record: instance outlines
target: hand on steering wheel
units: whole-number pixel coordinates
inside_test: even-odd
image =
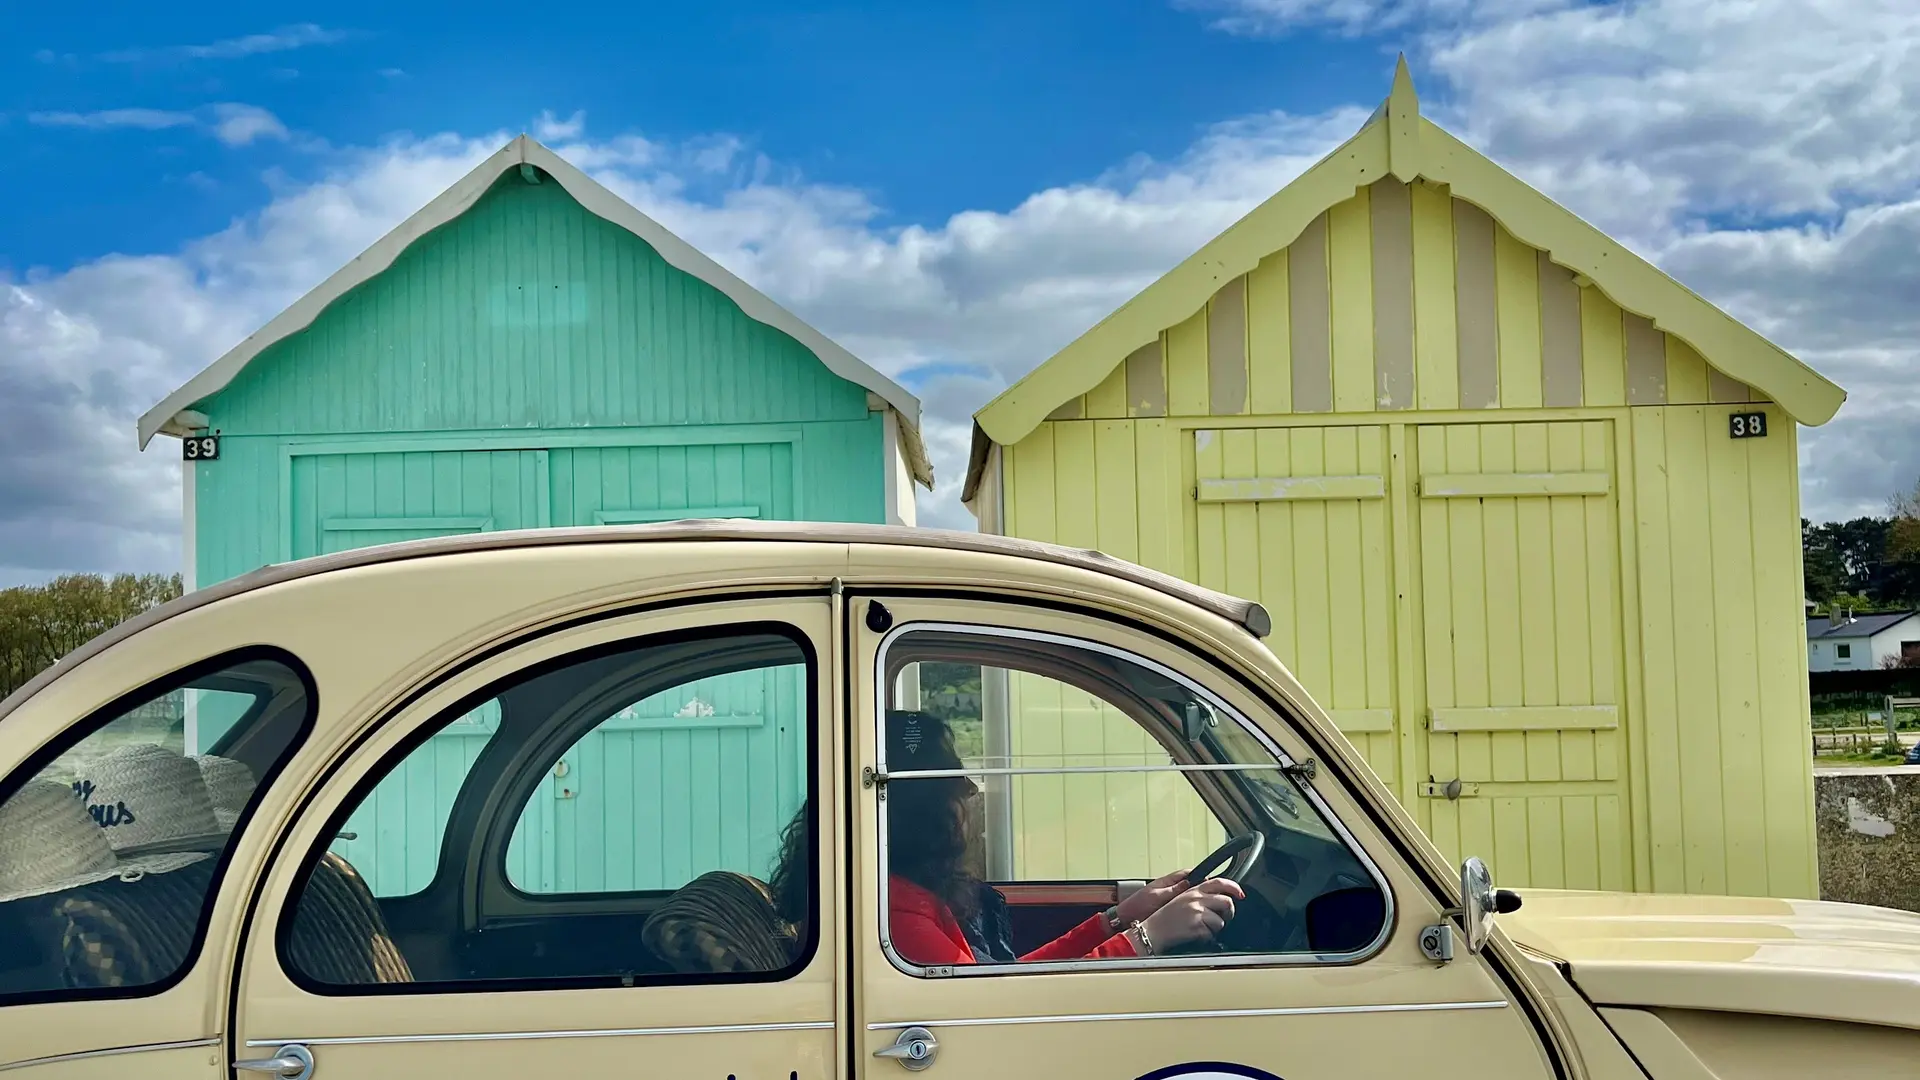
[[[1235,901],[1244,899],[1245,895],[1239,884],[1226,877],[1211,879],[1182,892],[1141,924],[1153,954],[1160,954],[1198,943],[1210,943],[1235,915]]]

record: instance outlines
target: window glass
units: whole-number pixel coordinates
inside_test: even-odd
[[[922,967],[991,962],[1112,960],[1174,954],[1347,956],[1371,947],[1386,925],[1386,897],[1366,864],[1258,736],[1220,704],[1162,667],[1099,646],[1041,635],[926,627],[908,629],[891,641],[884,656],[887,696],[882,742],[886,774],[884,828],[889,942],[908,965]],[[1216,883],[1199,891],[1226,893],[1231,910],[1189,894],[1182,874],[1205,861],[1214,877],[1232,868],[1238,889]]]
[[[195,955],[231,834],[260,788],[310,726],[312,702],[307,684],[288,662],[256,657],[181,678],[130,707],[114,709],[69,731],[53,760],[29,764],[30,773],[9,779],[10,794],[0,806],[0,942],[0,1001],[15,995],[77,997],[156,990],[173,982]],[[188,753],[204,744],[197,720],[218,715],[221,725],[206,753]]]
[[[805,643],[780,627],[727,633],[639,639],[513,675],[436,722],[360,788],[330,846],[315,856],[282,935],[283,958],[292,974],[320,988],[435,987],[506,980],[673,981],[687,975],[768,978],[798,970],[809,949],[816,858],[809,821],[814,660]]]

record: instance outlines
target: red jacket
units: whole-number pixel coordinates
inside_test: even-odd
[[[945,903],[927,890],[898,876],[889,876],[889,932],[894,950],[907,962],[922,966],[976,963],[975,956],[959,924]],[[1021,961],[1042,961],[1084,958],[1116,958],[1137,956],[1131,940],[1120,934],[1109,934],[1104,913],[1094,915],[1060,937],[1020,957]]]

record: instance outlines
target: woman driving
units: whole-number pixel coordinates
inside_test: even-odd
[[[1004,898],[966,869],[968,822],[980,789],[967,777],[910,778],[890,780],[886,788],[889,928],[892,945],[903,959],[920,966],[964,964],[1015,959],[1007,939]],[[1236,900],[1245,899],[1240,885],[1223,877],[1188,886],[1185,869],[1155,880],[1101,914],[1096,914],[1053,941],[1016,958],[1025,961],[1151,956],[1187,943],[1212,940],[1234,916]],[[887,761],[890,772],[959,770],[963,767],[947,722],[931,713],[892,710],[887,716]]]

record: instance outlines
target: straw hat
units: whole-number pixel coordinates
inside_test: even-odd
[[[48,779],[29,782],[0,806],[0,902],[48,894],[114,878],[134,881],[146,874],[166,873],[208,858],[205,852],[185,852],[119,858],[102,829],[96,826],[69,786]]]
[[[223,831],[231,831],[252,795],[256,781],[250,769],[243,763],[233,759],[212,755],[196,755],[190,759],[197,765],[210,797],[218,827]]]
[[[193,760],[156,744],[140,743],[120,747],[96,760],[76,778],[73,788],[115,851],[121,854],[190,848],[218,848],[225,841],[201,769]]]

